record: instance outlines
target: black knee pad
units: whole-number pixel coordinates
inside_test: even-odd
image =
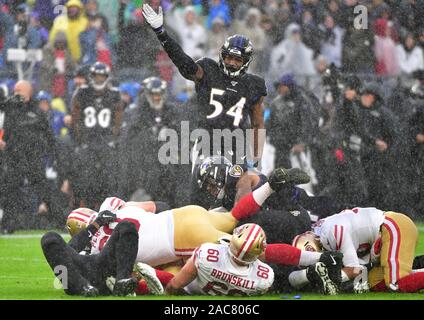
[[[41,245],[43,249],[43,250],[49,246],[53,244],[57,244],[64,241],[63,239],[58,233],[54,232],[47,232],[41,239]]]

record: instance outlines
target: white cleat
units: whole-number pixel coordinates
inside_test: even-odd
[[[164,293],[164,289],[162,284],[156,275],[155,269],[153,268],[149,265],[139,262],[140,263],[136,263],[134,267],[134,271],[139,274],[141,278],[145,280],[147,284],[147,286],[151,294],[156,295],[163,295]]]

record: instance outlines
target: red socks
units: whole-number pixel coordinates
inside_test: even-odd
[[[231,213],[235,219],[239,221],[243,219],[247,218],[255,214],[260,208],[260,207],[256,202],[253,196],[253,193],[249,193],[249,194],[241,198],[234,208],[232,209]]]
[[[398,284],[399,292],[408,293],[414,293],[422,289],[424,289],[424,272],[416,272],[408,275],[400,279],[397,284]],[[390,290],[386,287],[384,280],[378,283],[378,284],[371,288],[371,291],[377,292],[381,292],[388,291]]]
[[[399,290],[401,292],[409,293],[413,293],[419,291],[420,289],[424,289],[424,272],[416,272],[408,275],[400,279],[397,284],[398,284]]]
[[[266,263],[271,263],[285,265],[289,265],[298,266],[300,261],[301,254],[301,250],[287,244],[268,244],[265,251],[265,259]]]

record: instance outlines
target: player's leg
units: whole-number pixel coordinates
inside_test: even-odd
[[[411,274],[414,257],[415,249],[418,237],[418,231],[413,221],[408,217],[406,215],[393,212],[386,212],[386,217],[382,227],[382,242],[380,263],[384,270],[384,278],[386,286],[393,290],[398,290],[402,291],[402,286],[404,286],[408,280],[400,281],[405,277]]]
[[[62,283],[65,293],[72,295],[85,295],[89,296],[98,294],[97,290],[91,286],[88,280],[81,275],[82,271],[75,262],[76,258],[83,259],[85,256],[79,256],[73,249],[69,247],[60,235],[54,232],[48,232],[41,238],[41,246],[45,257],[52,270],[57,274],[62,276]]]
[[[195,249],[202,244],[208,242],[216,243],[221,238],[230,235],[215,228],[209,221],[207,210],[199,206],[187,206],[173,210],[174,222],[174,243],[175,251],[178,256],[190,256]]]
[[[110,273],[110,275],[116,276],[117,280],[118,281],[122,279],[130,278],[137,255],[138,249],[138,233],[134,224],[128,221],[121,221],[115,228],[110,238],[99,255],[99,263],[105,266],[106,271]]]

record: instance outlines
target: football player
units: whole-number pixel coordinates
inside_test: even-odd
[[[96,62],[90,69],[90,83],[79,87],[72,98],[72,127],[76,148],[76,155],[74,179],[71,183],[75,196],[77,206],[82,207],[98,208],[100,204],[97,199],[103,199],[117,188],[114,174],[117,170],[113,152],[116,147],[117,138],[119,134],[124,105],[120,98],[119,90],[111,86],[110,68],[104,63]],[[99,179],[90,179],[94,175]]]
[[[254,161],[260,159],[264,143],[264,140],[259,130],[264,128],[263,105],[262,104],[267,92],[264,79],[256,75],[246,73],[253,58],[253,45],[247,37],[240,35],[234,35],[228,38],[221,48],[219,62],[206,58],[201,58],[196,62],[184,52],[179,44],[167,34],[164,27],[162,8],[156,13],[148,4],[144,4],[142,12],[146,20],[153,30],[170,58],[176,66],[183,77],[194,82],[197,96],[199,119],[198,127],[208,130],[212,139],[214,129],[229,130],[241,129],[246,140],[246,129],[253,129],[253,146],[249,146],[253,154],[249,153],[244,150],[246,143],[239,147],[233,141],[229,147],[219,143],[219,148],[210,141],[210,150],[195,147],[192,160],[193,165],[203,157],[219,154],[223,155],[236,164],[243,164],[245,154],[252,155],[250,159]],[[200,150],[209,154],[198,155]]]
[[[274,274],[272,268],[268,265],[260,261],[259,257],[264,254],[266,246],[266,237],[265,233],[260,226],[253,224],[244,224],[234,230],[229,243],[222,244],[210,243],[205,243],[196,249],[193,255],[187,262],[182,269],[168,284],[166,288],[166,293],[171,295],[188,293],[193,295],[233,295],[242,296],[261,295],[266,293],[273,283],[274,279]]]
[[[374,208],[355,208],[344,210],[340,213],[318,221],[313,227],[313,231],[324,249],[329,250],[335,250],[343,253],[342,282],[354,280],[357,291],[383,291],[388,290],[398,292],[416,292],[424,288],[424,273],[420,270],[413,270],[415,248],[418,240],[418,231],[413,221],[404,214],[388,211],[384,211]],[[307,282],[305,271],[299,271],[291,275],[293,282],[300,286]],[[371,263],[371,269],[368,273],[363,265],[369,265]]]
[[[73,240],[79,237],[74,237],[68,245],[61,236],[54,232],[49,232],[44,235],[41,240],[41,246],[46,259],[52,270],[57,274],[62,274],[61,280],[66,294],[73,295],[81,295],[89,297],[100,295],[112,295],[125,296],[134,292],[138,281],[132,277],[133,268],[137,254],[138,246],[138,234],[134,224],[126,221],[117,224],[112,233],[108,242],[100,253],[92,255],[79,254],[73,247]],[[91,215],[90,218],[95,220],[87,226],[86,232],[91,233],[98,227],[105,226],[115,218],[105,211],[97,215]],[[74,214],[73,219],[76,220],[80,217],[85,217],[91,213],[83,210]],[[114,277],[116,280],[112,292],[107,285],[107,278]]]
[[[91,242],[91,253],[95,254],[101,251],[110,237],[116,224],[122,221],[128,221],[134,224],[139,234],[139,249],[136,260],[153,266],[157,266],[189,258],[197,247],[206,242],[215,243],[224,238],[228,238],[239,220],[245,219],[259,210],[260,206],[273,191],[273,189],[278,189],[287,181],[287,172],[276,169],[269,182],[241,199],[232,212],[210,212],[198,206],[188,206],[153,214],[144,210],[139,207],[123,205],[119,205],[116,198],[107,198],[101,207],[102,212],[111,212],[117,216],[113,222],[99,228],[95,233],[83,234],[85,238],[89,237]],[[321,260],[328,262],[330,253],[325,254],[304,252],[286,244],[270,244],[265,251],[266,262],[270,263],[307,266],[316,263]]]

